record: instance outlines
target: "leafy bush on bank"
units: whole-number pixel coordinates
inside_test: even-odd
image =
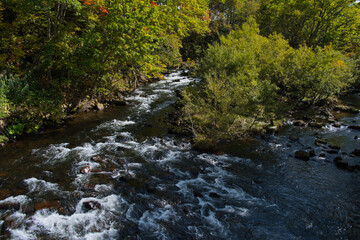
[[[340,52],[334,50],[330,47],[312,49],[303,45],[298,49],[292,48],[282,36],[274,34],[267,38],[260,35],[258,27],[254,20],[250,20],[242,26],[242,28],[231,32],[228,36],[221,37],[220,42],[210,46],[199,66],[198,74],[204,81],[198,86],[188,88],[183,92],[184,98],[184,106],[183,110],[184,120],[189,123],[197,139],[210,138],[225,138],[244,135],[250,131],[262,129],[272,121],[282,119],[288,111],[295,106],[319,104],[338,94],[345,88],[354,82],[353,73],[353,62]]]

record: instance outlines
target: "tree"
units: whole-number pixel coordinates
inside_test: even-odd
[[[324,46],[331,43],[335,43],[340,45],[341,39],[346,34],[353,31],[352,29],[359,23],[358,16],[359,11],[355,10],[356,5],[354,0],[262,0],[258,18],[260,24],[261,34],[268,36],[274,32],[281,33],[290,43],[292,47],[297,47],[303,44],[310,46]]]

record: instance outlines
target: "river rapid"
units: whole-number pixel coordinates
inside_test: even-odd
[[[321,128],[295,127],[290,120],[276,135],[268,135],[241,142],[234,142],[221,145],[217,154],[199,152],[191,148],[190,139],[168,133],[167,119],[169,114],[175,111],[176,91],[195,81],[178,72],[168,75],[166,79],[140,88],[127,97],[128,106],[112,107],[104,111],[80,116],[64,128],[45,132],[10,144],[0,150],[0,239],[194,239],[360,239],[360,172],[340,169],[333,163],[336,156],[360,162],[360,158],[348,155],[356,148],[360,148],[360,132],[346,126],[360,124],[360,114],[336,114],[342,127],[334,127],[330,123]],[[316,154],[308,162],[294,158],[295,151],[311,148]],[[344,100],[360,109],[360,96],[356,94]],[[328,143],[341,148],[332,152],[328,145],[314,144],[318,138],[326,139]]]

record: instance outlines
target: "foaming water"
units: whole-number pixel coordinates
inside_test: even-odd
[[[354,137],[359,134],[347,127],[358,122],[360,115],[345,115],[339,128],[329,124],[320,129],[293,127],[290,120],[278,135],[268,135],[263,139],[219,145],[219,154],[203,153],[193,150],[189,139],[167,133],[167,116],[175,111],[173,104],[176,100],[176,91],[197,80],[183,76],[180,72],[169,74],[166,79],[140,88],[126,98],[129,106],[112,109],[112,114],[104,112],[103,117],[82,127],[65,129],[63,133],[50,135],[48,141],[32,139],[17,146],[17,153],[0,152],[13,161],[0,162],[0,225],[2,237],[12,239],[193,239],[354,239],[360,238],[360,226],[359,177],[358,172],[351,172],[338,169],[332,160],[337,156],[349,157],[344,152],[351,152],[358,144]],[[316,156],[307,162],[293,158],[296,150],[314,150]],[[340,149],[337,154],[330,155],[328,146],[314,144],[318,138],[324,139],[330,144],[337,145]]]

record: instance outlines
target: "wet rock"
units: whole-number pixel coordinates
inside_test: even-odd
[[[354,139],[357,140],[358,138],[358,136],[355,136]]]
[[[295,158],[306,161],[309,161],[311,156],[310,157],[310,153],[302,150],[298,150],[300,151],[296,151],[295,154]]]
[[[104,105],[101,103],[97,102],[94,107],[94,109],[100,111],[104,110]]]
[[[156,184],[154,183],[147,183],[146,186],[146,191],[149,193],[154,193],[156,190]]]
[[[61,207],[61,205],[59,201],[52,201],[42,200],[44,201],[37,202],[34,206],[35,210],[37,211],[43,209],[57,209]]]
[[[352,113],[358,113],[359,111],[359,110],[353,107],[341,105],[339,105],[335,107],[332,109],[335,111],[343,112]]]
[[[193,193],[194,197],[197,198],[199,197],[200,198],[204,197],[202,196],[204,195],[200,192],[196,190],[194,190]]]
[[[266,127],[266,133],[273,134],[278,132],[278,127],[274,125],[269,125],[267,126]]]
[[[11,210],[11,209],[15,210],[19,210],[20,208],[20,203],[18,202],[3,202],[5,203],[0,203],[0,210]]]
[[[360,156],[360,149],[355,149],[351,154],[355,156]]]
[[[34,204],[30,203],[26,203],[26,204],[21,205],[21,211],[26,214],[30,215],[31,214],[35,211]]]
[[[336,145],[328,145],[329,148],[337,150],[340,150],[340,147]]]
[[[294,141],[294,142],[299,140],[299,137],[292,135],[288,138],[292,141]]]
[[[101,204],[99,202],[95,201],[85,201],[84,203],[83,201],[82,208],[84,212],[87,212],[92,210],[101,209]]]
[[[315,142],[316,145],[327,144],[327,141],[323,139],[317,139]]]
[[[4,171],[0,171],[0,177],[5,177],[9,174],[8,173]]]
[[[100,163],[104,161],[103,160],[100,156],[97,155],[92,157],[91,158],[92,161]]]
[[[186,214],[190,213],[194,211],[193,207],[189,205],[185,205],[183,208],[183,212]]]
[[[336,128],[340,128],[342,125],[342,124],[338,122],[339,123],[334,123],[332,126]]]
[[[307,124],[302,120],[294,120],[293,123],[294,126],[304,126]]]
[[[342,169],[350,171],[360,170],[360,161],[356,160],[354,160],[344,159],[340,157],[336,157],[334,160],[335,165],[339,168]]]
[[[338,152],[339,151],[335,149],[334,149],[327,150],[327,153],[332,154],[337,154]]]
[[[7,198],[11,196],[10,190],[8,189],[2,188],[4,189],[0,189],[0,200],[6,199]]]
[[[94,101],[85,100],[81,102],[80,102],[78,106],[77,107],[77,112],[80,113],[85,112],[89,112],[89,111],[94,105]]]
[[[209,195],[209,197],[214,198],[220,198],[220,195],[214,192],[210,192]]]
[[[326,156],[326,154],[325,153],[321,153],[320,152],[319,157],[325,158]]]
[[[321,128],[325,125],[323,123],[315,122],[311,122],[307,125],[310,127],[317,128]]]
[[[125,100],[121,99],[114,99],[110,101],[107,103],[117,106],[126,106],[127,104]]]
[[[90,172],[91,172],[91,170],[90,166],[87,166],[82,168],[81,167],[80,171],[82,174],[86,174]]]
[[[316,156],[316,154],[314,150],[310,150],[309,152],[311,158],[312,157]]]
[[[356,130],[360,130],[360,126],[358,125],[352,125],[347,127],[350,129]]]

